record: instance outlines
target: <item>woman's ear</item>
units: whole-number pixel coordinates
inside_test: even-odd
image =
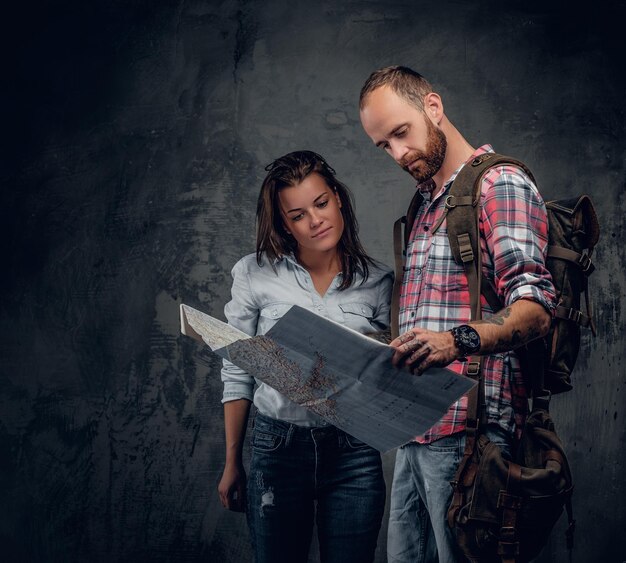
[[[335,190],[333,190],[335,198],[336,198],[339,208],[342,208],[342,203],[337,191]]]

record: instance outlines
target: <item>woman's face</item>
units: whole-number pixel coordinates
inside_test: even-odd
[[[283,220],[286,230],[291,233],[297,242],[299,253],[310,253],[335,251],[338,243],[343,233],[344,225],[343,217],[341,213],[341,202],[338,196],[327,184],[323,177],[313,171],[301,183],[282,189],[279,193],[279,198]]]

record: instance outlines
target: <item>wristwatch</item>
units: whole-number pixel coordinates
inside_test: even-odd
[[[481,343],[479,334],[474,328],[468,325],[461,325],[450,329],[450,331],[454,339],[455,345],[460,352],[462,357],[470,356],[476,354],[480,349]]]

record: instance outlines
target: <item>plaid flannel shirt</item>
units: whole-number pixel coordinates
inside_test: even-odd
[[[522,170],[513,166],[496,166],[484,176],[481,188],[481,208],[480,225],[483,275],[490,279],[504,307],[520,299],[528,299],[540,303],[553,315],[555,304],[555,293],[550,274],[545,267],[548,227],[545,205],[536,187]],[[445,197],[461,165],[432,200],[429,192],[422,189],[425,199],[417,214],[408,245],[400,301],[400,334],[416,326],[436,331],[445,331],[471,320],[469,287],[463,268],[455,262],[448,242],[446,220],[433,235],[430,230],[444,211]],[[511,434],[522,427],[528,408],[526,394],[517,356],[512,351],[484,356],[483,373],[486,400],[487,422],[498,424]],[[467,396],[452,405],[440,421],[415,441],[428,443],[465,429]],[[465,375],[467,371],[467,362],[455,361],[448,368]],[[489,144],[477,149],[470,159],[493,150]],[[481,296],[484,319],[493,313],[485,299]]]

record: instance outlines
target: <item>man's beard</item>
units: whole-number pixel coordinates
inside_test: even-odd
[[[417,150],[404,157],[401,163],[402,168],[407,172],[420,184],[430,180],[440,169],[444,161],[447,147],[447,140],[445,134],[439,128],[434,126],[428,118],[424,116],[427,128],[428,135],[426,152]],[[413,170],[409,170],[409,165],[413,163],[417,159],[421,159],[417,167]]]

